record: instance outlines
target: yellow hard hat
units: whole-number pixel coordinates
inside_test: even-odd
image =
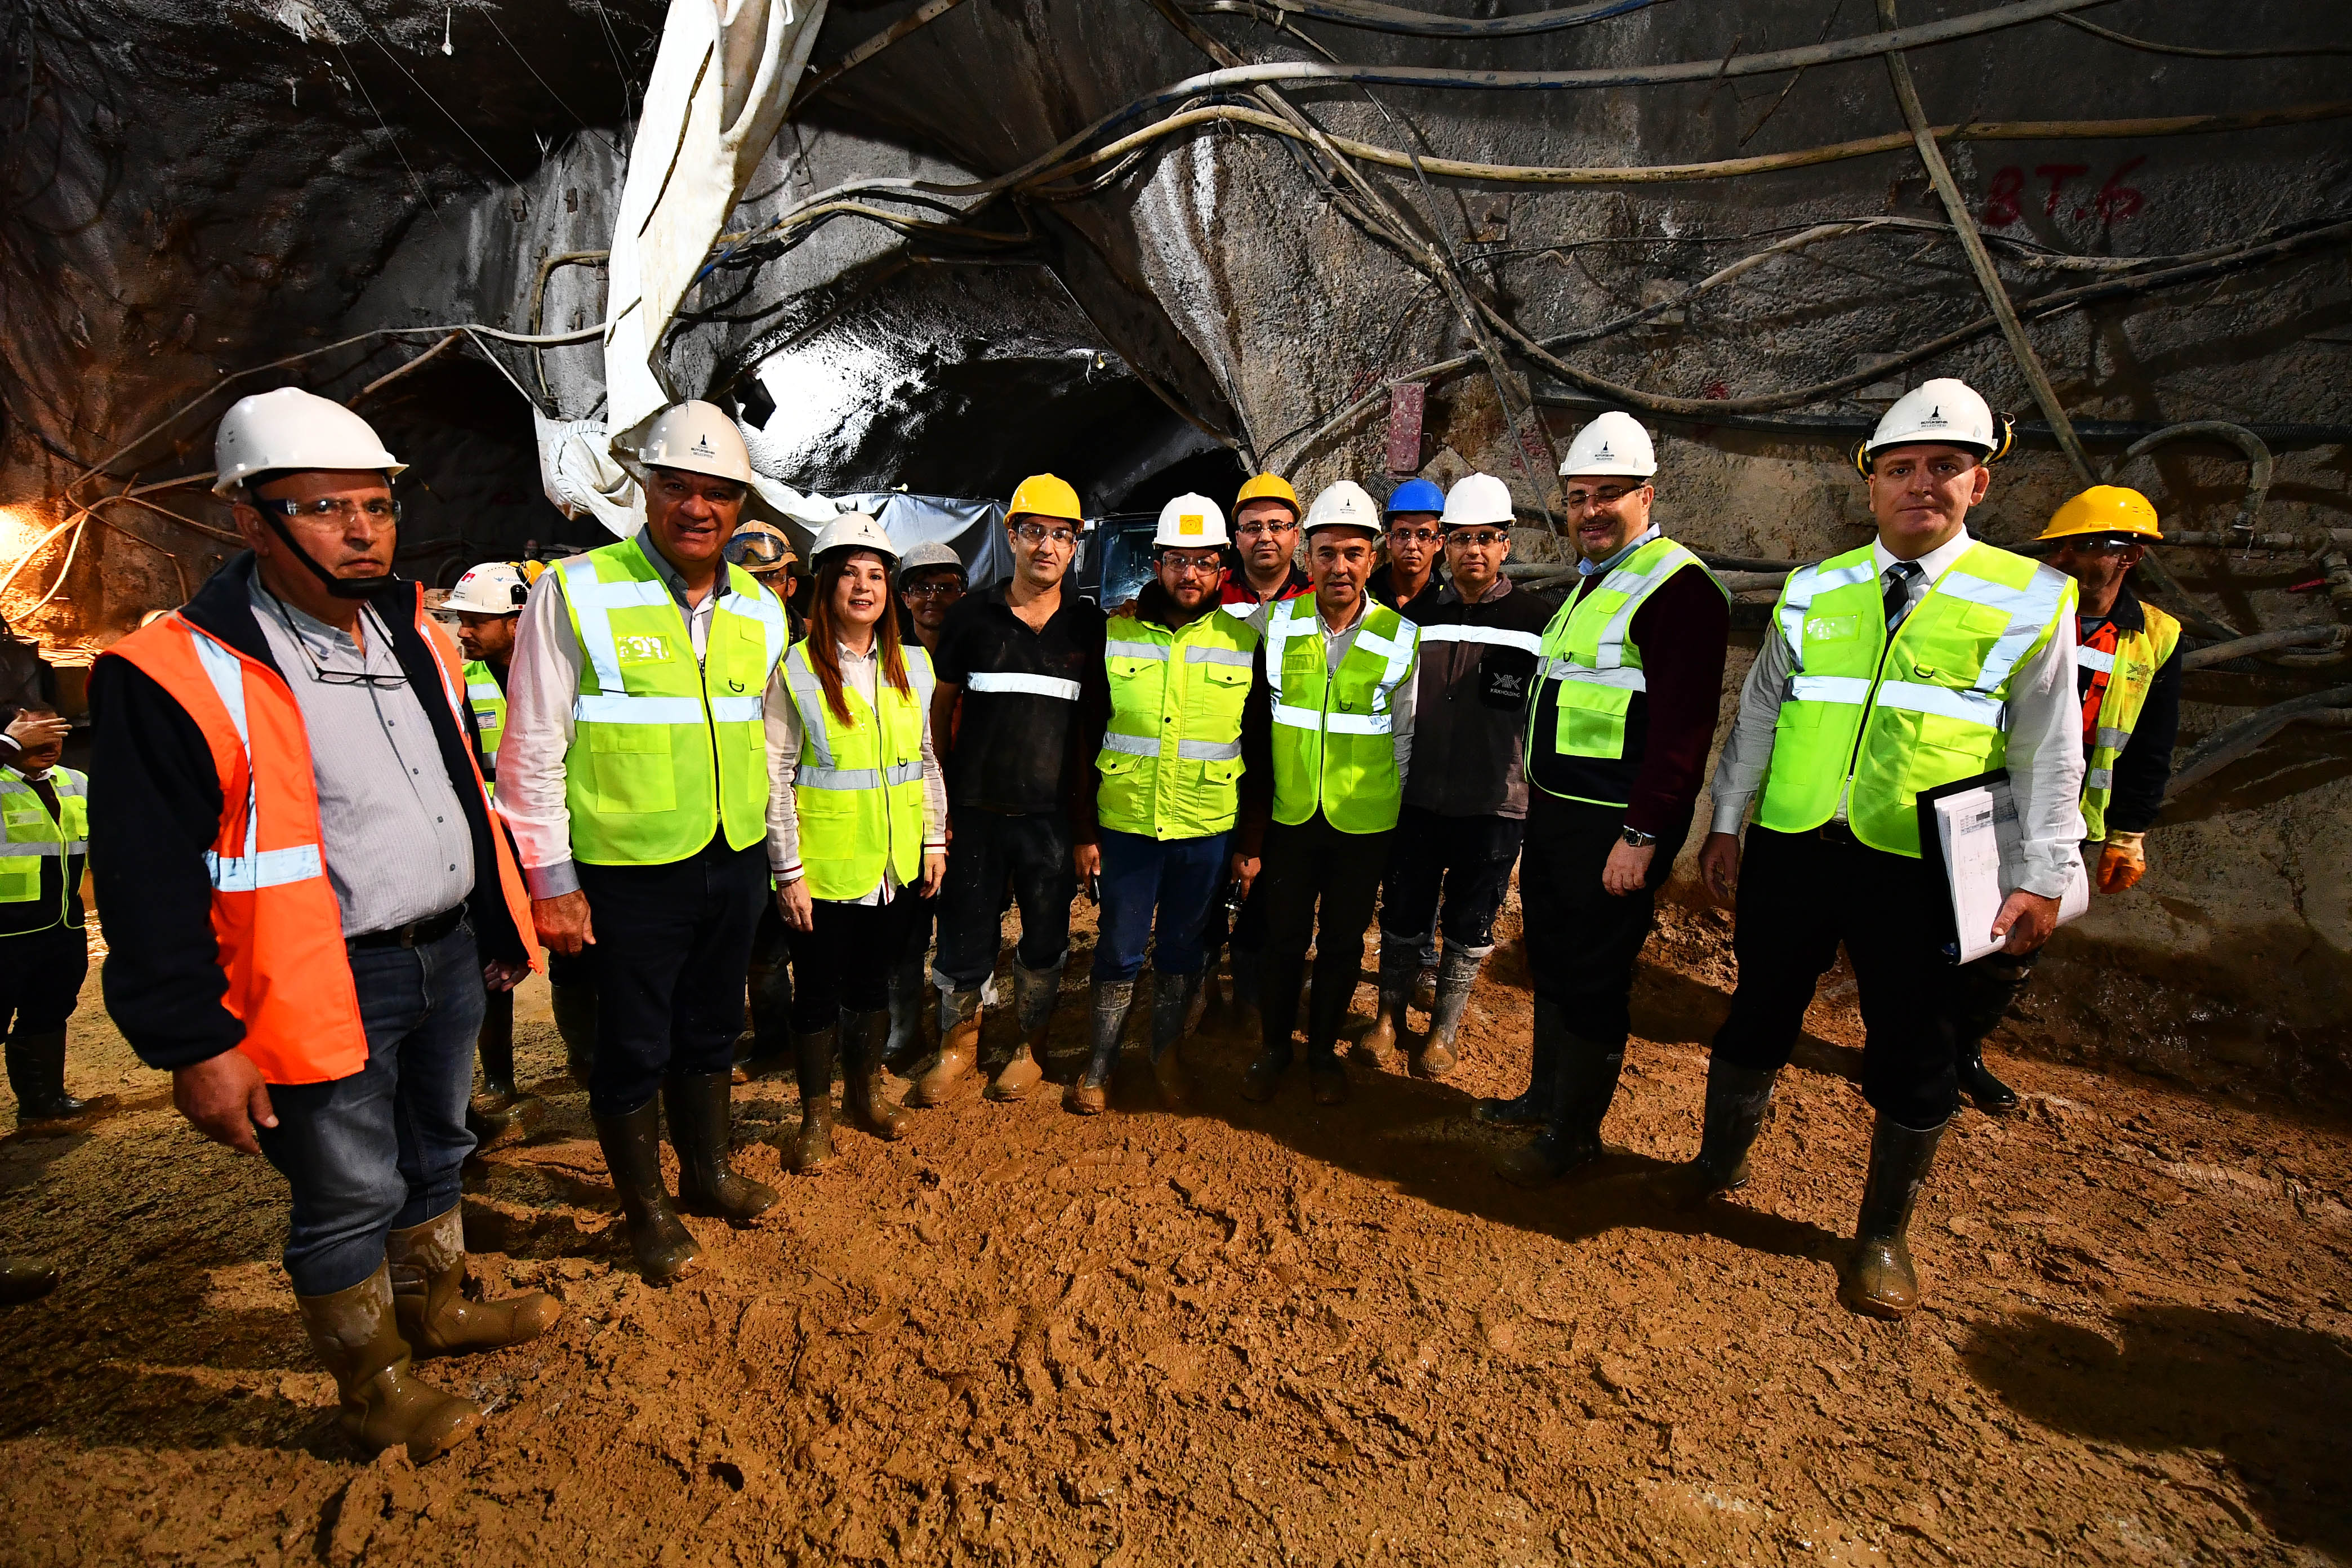
[[[1293,487],[1286,479],[1272,473],[1261,473],[1252,478],[1241,487],[1236,498],[1234,509],[1237,514],[1242,506],[1254,500],[1272,500],[1286,503],[1291,510],[1294,523],[1303,515],[1304,510]]]
[[[2058,508],[2039,538],[2048,540],[2091,535],[2119,535],[2130,540],[2161,540],[2157,510],[2142,493],[2126,487],[2095,486],[2070,499]]]
[[[1081,522],[1084,514],[1075,488],[1053,474],[1039,474],[1024,479],[1016,489],[1007,506],[1007,521],[1027,514]]]

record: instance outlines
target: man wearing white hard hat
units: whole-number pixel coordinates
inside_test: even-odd
[[[1154,974],[1150,1056],[1164,1103],[1181,1105],[1188,1092],[1178,1048],[1207,958],[1202,938],[1212,904],[1232,884],[1244,894],[1257,875],[1267,800],[1266,692],[1257,652],[1261,633],[1248,619],[1220,612],[1229,540],[1223,511],[1205,496],[1187,493],[1163,506],[1153,542],[1154,573],[1129,610],[1110,619],[1105,647],[1111,711],[1096,763],[1095,807],[1101,858],[1100,934],[1093,959],[1090,1066],[1066,1096],[1069,1109],[1085,1115],[1102,1111],[1148,946]]]
[[[467,1300],[459,1171],[474,1143],[464,1121],[487,984],[509,986],[529,966],[529,915],[520,876],[477,766],[457,647],[393,567],[399,509],[390,481],[403,468],[364,421],[340,405],[289,387],[237,401],[217,433],[216,484],[247,545],[182,607],[121,639],[92,668],[91,863],[110,942],[103,977],[109,1010],[142,1061],[173,1073],[174,1104],[205,1137],[268,1159],[288,1179],[293,1206],[284,1260],[312,1347],[338,1382],[341,1429],[370,1453],[398,1444],[421,1463],[471,1434],[484,1410],[412,1376],[414,1359],[514,1344],[543,1333],[561,1310],[546,1295]]]
[[[635,1258],[647,1280],[667,1283],[698,1260],[702,1248],[677,1210],[747,1226],[777,1201],[774,1190],[735,1173],[730,1163],[732,1048],[741,1025],[751,946],[769,889],[769,778],[763,716],[787,699],[780,674],[789,636],[783,605],[723,552],[751,490],[751,468],[740,431],[720,408],[688,401],[657,416],[635,450],[616,441],[614,453],[642,486],[646,525],[635,536],[555,563],[535,586],[520,627],[510,679],[498,803],[520,846],[540,938],[558,954],[589,953],[598,1011],[589,1108],[623,1206]],[[658,1131],[665,1103],[681,1173],[674,1208],[659,1164]]]
[[[1359,484],[1341,479],[1318,494],[1304,522],[1312,595],[1261,605],[1253,617],[1264,631],[1263,658],[1272,689],[1273,802],[1263,867],[1268,937],[1262,969],[1263,1050],[1245,1072],[1241,1092],[1252,1100],[1269,1101],[1289,1064],[1309,945],[1316,952],[1307,1027],[1308,1085],[1318,1104],[1338,1104],[1348,1085],[1335,1046],[1361,967],[1362,934],[1370,923],[1411,770],[1415,705],[1416,627],[1366,592],[1383,524],[1378,508]]]
[[[1543,634],[1540,672],[1528,706],[1525,745],[1529,805],[1520,884],[1534,994],[1529,1090],[1515,1100],[1481,1102],[1483,1121],[1540,1126],[1535,1140],[1502,1157],[1497,1173],[1521,1185],[1540,1185],[1601,1157],[1601,1127],[1617,1087],[1630,1028],[1629,997],[1637,959],[1654,924],[1654,900],[1687,837],[1718,714],[1729,627],[1728,596],[1703,563],[1653,521],[1656,460],[1649,433],[1626,413],[1609,411],[1580,429],[1561,463],[1563,501],[1578,558],[1578,581]]]
[[[1874,542],[1790,574],[1742,691],[1740,709],[1714,777],[1714,826],[1700,856],[1702,873],[1719,900],[1738,900],[1738,983],[1728,1018],[1714,1038],[1700,1152],[1685,1171],[1690,1196],[1711,1196],[1742,1186],[1777,1072],[1790,1057],[1816,984],[1843,946],[1855,975],[1866,1033],[1861,1087],[1876,1117],[1854,1247],[1840,1294],[1853,1310],[1885,1318],[1906,1316],[1920,1300],[1906,1232],[1958,1095],[1951,1014],[1957,991],[1950,903],[1936,847],[1922,848],[1920,794],[2004,768],[2014,789],[2021,839],[2016,884],[1988,928],[2015,954],[2037,950],[2054,928],[2060,897],[2079,868],[2084,762],[2075,681],[2075,582],[2055,569],[1972,539],[1966,525],[2009,441],[2008,426],[1963,382],[1931,380],[1895,401],[1855,456],[1878,533]],[[1744,851],[1738,831],[1755,805]]]

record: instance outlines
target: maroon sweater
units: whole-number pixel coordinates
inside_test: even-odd
[[[1661,837],[1680,830],[1693,813],[1718,717],[1729,630],[1728,605],[1722,593],[1696,570],[1677,572],[1634,612],[1628,632],[1641,650],[1648,713],[1648,738],[1625,817],[1628,827]],[[1580,580],[1571,604],[1602,580],[1603,573]]]

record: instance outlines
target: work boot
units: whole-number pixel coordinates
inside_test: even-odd
[[[778,1132],[774,1138],[787,1171],[806,1174],[831,1162],[835,1152],[831,1136],[835,1120],[832,1083],[837,1040],[837,1028],[794,1033],[793,1041],[796,1075],[801,1100],[802,1121],[796,1133]]]
[[[959,1083],[972,1071],[977,1060],[979,1037],[982,1020],[982,988],[940,993],[939,1026],[941,1044],[936,1060],[918,1079],[907,1097],[908,1104],[923,1109],[944,1104]]]
[[[748,1011],[751,1039],[750,1050],[740,1061],[748,1080],[781,1074],[788,1063],[797,1063],[797,1048],[791,1023],[793,990],[786,949],[782,943],[771,941],[756,945],[747,971]]]
[[[1406,1008],[1419,964],[1418,938],[1398,935],[1383,928],[1381,937],[1376,1011],[1372,1026],[1359,1041],[1355,1050],[1380,1071],[1395,1072],[1404,1067],[1400,1047],[1408,1031]]]
[[[1123,1034],[1133,1002],[1134,981],[1096,981],[1091,994],[1091,1051],[1089,1062],[1081,1080],[1072,1085],[1066,1094],[1066,1108],[1075,1113],[1091,1116],[1106,1110],[1108,1089],[1115,1072]],[[1163,974],[1155,981],[1156,987],[1171,987],[1181,993],[1181,984]]]
[[[1948,1121],[1923,1131],[1903,1127],[1882,1113],[1875,1120],[1865,1189],[1859,1214],[1855,1251],[1842,1284],[1841,1299],[1851,1310],[1882,1319],[1899,1320],[1916,1310],[1921,1301],[1916,1276],[1907,1248],[1907,1228]]]
[[[1310,1043],[1307,1058],[1307,1071],[1311,1097],[1317,1105],[1335,1106],[1344,1102],[1348,1090],[1348,1081],[1343,1064],[1332,1046]]]
[[[1244,1099],[1258,1103],[1270,1102],[1274,1098],[1280,1079],[1292,1064],[1294,1052],[1287,1042],[1280,1046],[1265,1047],[1245,1068],[1239,1089]]]
[[[1695,1159],[1676,1170],[1684,1201],[1692,1206],[1746,1186],[1749,1179],[1748,1155],[1769,1114],[1777,1070],[1760,1071],[1736,1067],[1719,1055],[1710,1056],[1700,1150]]]
[[[1535,1004],[1533,1028],[1538,1050],[1547,1050],[1560,1066],[1551,1076],[1552,1100],[1541,1131],[1531,1141],[1501,1155],[1495,1166],[1498,1176],[1513,1184],[1531,1188],[1546,1185],[1599,1159],[1604,1152],[1600,1131],[1618,1084],[1624,1056],[1622,1041],[1612,1047],[1574,1034],[1567,1023],[1565,1009],[1556,1004],[1539,1001]]]
[[[494,1301],[470,1302],[463,1296],[466,1255],[460,1205],[454,1205],[437,1217],[413,1227],[391,1230],[386,1242],[386,1262],[399,1331],[415,1358],[508,1347],[538,1338],[561,1317],[562,1305],[549,1294],[532,1291]]]
[[[651,1097],[643,1105],[621,1116],[594,1118],[594,1125],[625,1215],[633,1252],[643,1275],[651,1283],[667,1284],[702,1258],[701,1247],[673,1209],[661,1173],[658,1144],[659,1104]]]
[[[1455,1039],[1474,983],[1493,946],[1467,947],[1449,941],[1445,943],[1431,1018],[1431,1029],[1411,1064],[1413,1076],[1429,1079],[1443,1079],[1457,1063]]]
[[[476,1140],[477,1152],[521,1140],[537,1125],[545,1107],[538,1098],[518,1090],[513,1047],[513,993],[509,991],[490,993],[477,1044],[482,1068],[483,1090],[470,1100],[466,1114],[467,1124]]]
[[[45,1258],[27,1256],[0,1256],[0,1305],[12,1305],[32,1300],[48,1294],[59,1282],[60,1271]]]
[[[1980,1045],[1964,1050],[1958,1057],[1958,1072],[1959,1087],[1979,1111],[1991,1115],[2004,1115],[2017,1109],[2020,1103],[2019,1094],[1990,1070],[1984,1060]]]
[[[999,1068],[983,1093],[988,1100],[1006,1103],[1019,1101],[1044,1078],[1036,1058],[1042,1053],[1067,956],[1043,971],[1031,971],[1015,959],[1013,966],[1016,1022],[1022,1037],[1011,1057]]]
[[[1537,1028],[1533,1031],[1528,1088],[1519,1095],[1507,1099],[1482,1098],[1474,1103],[1471,1114],[1481,1123],[1501,1126],[1543,1126],[1549,1120],[1565,1033]]]
[[[90,1102],[67,1094],[63,1081],[66,1034],[63,1028],[32,1035],[20,1033],[10,1036],[4,1046],[6,1074],[17,1100],[19,1124],[60,1120],[76,1115],[89,1108]]]
[[[680,1165],[678,1207],[686,1213],[723,1218],[730,1226],[746,1227],[780,1200],[777,1191],[731,1170],[731,1073],[723,1071],[670,1076],[665,1080],[663,1096],[668,1113],[672,1140]]]
[[[404,1445],[412,1463],[425,1464],[471,1435],[483,1421],[483,1408],[474,1401],[446,1394],[411,1376],[411,1350],[402,1336],[387,1266],[382,1264],[362,1283],[325,1296],[296,1298],[299,1314],[313,1351],[337,1381],[341,1405],[337,1424],[353,1442],[372,1456],[396,1444]]]
[[[579,1088],[588,1089],[593,1071],[597,1035],[597,1005],[593,985],[550,983],[551,1007],[556,1027],[564,1047],[568,1072]]]
[[[1191,1099],[1191,1084],[1180,1050],[1193,1001],[1202,984],[1201,972],[1187,975],[1160,974],[1155,982],[1150,1058],[1163,1105],[1171,1110],[1182,1108]]]
[[[917,959],[893,966],[887,975],[888,1028],[879,1064],[900,1073],[923,1055],[923,1021],[927,991],[923,961]]]
[[[839,1028],[844,1065],[844,1099],[852,1122],[865,1131],[882,1141],[895,1141],[911,1130],[911,1117],[899,1105],[887,1100],[881,1087],[882,1060],[892,1026],[891,1014],[883,1010],[861,1013],[844,1010]]]

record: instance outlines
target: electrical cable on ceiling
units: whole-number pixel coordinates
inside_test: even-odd
[[[1493,18],[1454,18],[1367,0],[1198,0],[1185,7],[1194,15],[1237,14],[1265,21],[1265,13],[1275,13],[1276,26],[1286,26],[1295,17],[1363,29],[1412,37],[1490,38],[1525,37],[1578,27],[1645,9],[1663,0],[1603,0],[1581,6]]]
[[[2352,55],[2352,45],[2305,45],[2242,49],[2217,49],[2163,44],[2126,35],[2093,24],[2080,17],[2066,16],[2058,19],[2109,41],[2147,52],[2191,58],[2224,59],[2249,59]]]

